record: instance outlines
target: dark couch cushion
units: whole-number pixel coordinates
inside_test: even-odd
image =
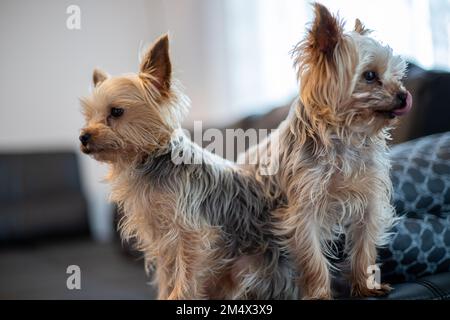
[[[398,145],[392,148],[391,152],[392,166],[392,179],[394,187],[394,198],[397,212],[400,214],[406,213],[410,216],[415,214],[420,216],[424,214],[430,214],[441,215],[450,213],[450,132],[446,133],[433,135]]]
[[[29,240],[39,237],[73,234],[75,233],[84,234],[88,232],[88,221],[86,200],[81,190],[77,157],[74,152],[51,152],[47,153],[16,153],[0,154],[0,243],[21,240]]]
[[[392,177],[394,188],[393,198],[397,213],[401,218],[400,222],[395,226],[393,239],[388,246],[380,251],[380,260],[382,264],[382,274],[385,280],[392,282],[399,282],[415,280],[420,277],[443,272],[450,272],[450,132],[428,136],[395,146],[391,151],[392,165]]]
[[[410,113],[400,119],[399,124],[393,133],[393,137],[395,144],[425,136],[450,131],[450,73],[445,71],[433,70],[425,70],[411,63],[408,68],[408,75],[404,82],[405,86],[413,95],[413,107]]]
[[[81,190],[78,166],[76,154],[72,152],[51,152],[47,153],[6,153],[0,154],[0,204],[9,203],[31,197],[49,196],[49,194],[69,191],[78,192]]]
[[[411,282],[401,283],[394,286],[394,289],[388,296],[379,298],[378,299],[410,300],[450,300],[450,273],[441,273],[424,277]]]

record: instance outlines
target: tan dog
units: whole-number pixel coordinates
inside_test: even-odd
[[[93,77],[95,88],[91,96],[82,101],[86,122],[80,138],[82,151],[98,160],[109,164],[110,170],[107,180],[112,186],[111,199],[117,203],[124,214],[120,227],[124,239],[135,238],[139,249],[144,253],[147,267],[156,267],[155,279],[158,286],[160,299],[243,298],[291,298],[296,296],[296,289],[292,282],[294,270],[289,265],[286,254],[280,250],[271,227],[270,205],[261,185],[250,175],[235,165],[200,148],[187,138],[179,129],[181,120],[187,109],[187,100],[177,87],[172,77],[168,37],[164,36],[155,42],[144,57],[138,74],[110,77],[96,69]],[[200,160],[200,162],[178,161],[183,160]]]
[[[330,264],[326,257],[333,254],[330,241],[345,233],[352,294],[358,296],[367,296],[383,294],[391,288],[383,283],[380,288],[371,288],[366,285],[368,268],[376,263],[377,252],[376,247],[385,243],[390,229],[395,219],[393,209],[390,204],[391,182],[389,176],[390,163],[387,154],[386,141],[389,137],[388,130],[395,122],[396,118],[408,112],[412,104],[411,94],[406,91],[401,82],[406,66],[405,62],[399,57],[394,55],[389,47],[382,45],[369,36],[369,32],[358,19],[353,32],[345,33],[341,22],[322,5],[315,3],[315,19],[305,39],[299,43],[294,52],[300,86],[300,96],[292,107],[289,117],[280,125],[278,133],[270,137],[256,148],[249,150],[246,156],[254,159],[260,156],[260,163],[270,163],[257,153],[279,144],[279,171],[273,176],[259,176],[260,165],[246,167],[265,185],[272,200],[284,203],[273,215],[278,221],[279,235],[287,239],[284,243],[292,255],[299,273],[299,283],[304,299],[328,299],[332,297],[330,282]]]

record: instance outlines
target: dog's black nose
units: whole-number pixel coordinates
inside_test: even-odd
[[[85,133],[81,135],[80,134],[79,139],[83,146],[86,146],[91,137],[91,134],[87,133]]]
[[[397,92],[397,98],[399,101],[399,103],[401,107],[405,107],[407,102],[407,93],[403,92],[399,92],[398,94]]]

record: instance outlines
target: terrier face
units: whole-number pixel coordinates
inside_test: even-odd
[[[315,19],[305,39],[294,50],[300,83],[300,94],[302,102],[311,119],[317,122],[325,122],[330,125],[347,128],[369,134],[375,134],[385,127],[391,125],[396,117],[406,114],[412,108],[412,96],[403,86],[401,80],[405,74],[406,64],[399,56],[394,55],[391,48],[384,46],[369,36],[370,32],[357,18],[353,32],[344,33],[343,23],[323,6],[317,3],[313,5],[315,10]]]
[[[81,143],[80,147],[83,152],[92,156],[99,161],[112,162],[120,160],[132,160],[141,153],[150,153],[165,145],[168,141],[176,123],[172,110],[174,101],[174,96],[171,84],[171,65],[169,55],[169,44],[167,34],[158,39],[151,47],[145,55],[141,65],[139,74],[135,74],[112,77],[99,70],[95,70],[93,74],[93,82],[95,87],[91,96],[81,100],[86,123],[79,138]]]

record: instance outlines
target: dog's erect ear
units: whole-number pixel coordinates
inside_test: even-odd
[[[170,89],[171,75],[172,70],[171,63],[169,55],[169,39],[167,34],[165,34],[157,39],[144,56],[140,66],[140,70],[141,74],[147,74],[151,75],[155,80],[156,78],[156,83],[154,83],[161,91],[166,92]]]
[[[370,34],[371,30],[366,28],[362,22],[358,19],[357,20],[356,18],[355,23],[354,31],[362,35]]]
[[[97,87],[99,85],[108,78],[109,78],[109,75],[103,71],[97,68],[93,70],[93,81],[94,87]]]
[[[328,56],[332,55],[343,34],[343,27],[339,20],[330,13],[328,9],[324,6],[318,3],[314,3],[315,18],[310,31],[308,39],[311,49],[320,51]]]

